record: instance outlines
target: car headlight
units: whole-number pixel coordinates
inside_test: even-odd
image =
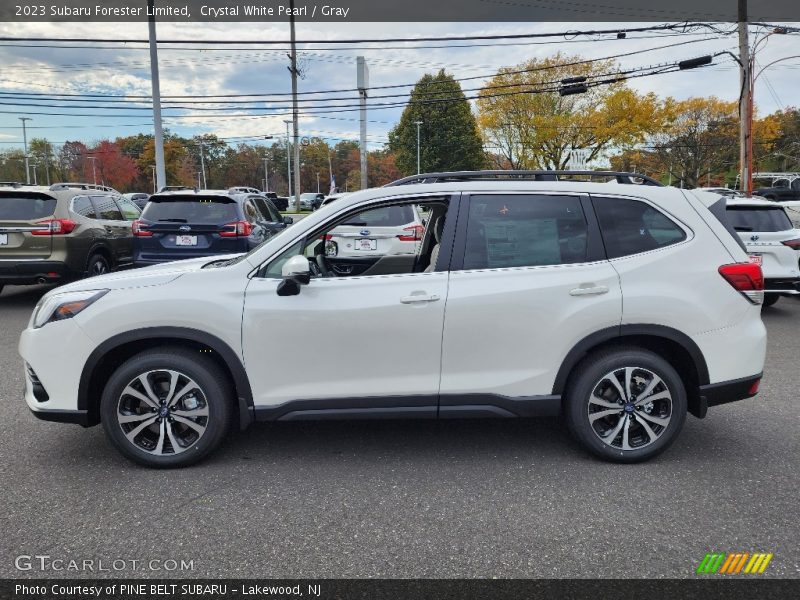
[[[39,328],[48,323],[68,319],[74,317],[107,293],[109,289],[99,290],[79,291],[58,293],[44,298],[36,305],[32,318],[32,328]]]

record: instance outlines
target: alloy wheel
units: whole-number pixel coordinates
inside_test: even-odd
[[[641,367],[622,367],[607,373],[594,386],[588,402],[588,420],[593,431],[605,444],[617,450],[630,451],[646,447],[658,440],[668,428],[672,415],[673,405],[671,392],[662,378],[652,371]]]

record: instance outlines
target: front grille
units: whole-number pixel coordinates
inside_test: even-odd
[[[31,381],[33,394],[35,398],[38,402],[45,402],[49,400],[49,396],[37,375],[30,365],[26,364],[26,369],[29,380]]]

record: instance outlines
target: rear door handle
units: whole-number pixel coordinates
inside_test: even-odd
[[[578,296],[599,295],[604,294],[609,292],[609,288],[606,286],[598,286],[594,285],[588,286],[581,286],[572,290],[568,293],[572,296]]]
[[[423,293],[419,294],[414,294],[400,298],[400,302],[404,304],[408,304],[426,302],[434,302],[439,300],[441,296],[434,294],[429,295]]]

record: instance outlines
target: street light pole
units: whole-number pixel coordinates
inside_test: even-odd
[[[265,192],[268,192],[269,190],[268,172],[269,158],[265,156],[264,160],[265,178]]]
[[[202,174],[202,189],[207,189],[207,185],[205,169],[204,162],[204,143],[202,140],[199,142],[200,146],[201,170]],[[198,179],[198,186],[200,185],[200,181]]]
[[[24,161],[26,173],[26,183],[30,185],[29,159],[28,154],[27,144],[26,127],[26,121],[32,120],[32,118],[26,117],[18,117],[22,122],[23,135],[24,147]]]
[[[317,192],[319,195],[320,191],[320,185],[319,172],[316,173],[317,187]]]
[[[153,194],[157,193],[157,189],[156,184],[157,186],[156,179],[156,165],[150,165],[151,172],[153,181]]]
[[[294,179],[295,203],[295,211],[300,213],[300,171],[299,167],[300,159],[298,139],[299,135],[298,87],[297,82],[298,73],[297,64],[296,41],[294,0],[290,0],[290,41],[291,51],[290,58],[291,64],[290,68],[291,74],[292,96],[293,134],[293,144],[295,168]]]
[[[750,70],[751,65],[749,47],[749,38],[747,6],[747,0],[738,0],[738,24],[739,46],[740,80],[740,99],[739,103],[740,137],[739,141],[740,149],[740,178],[742,190],[749,195],[749,181],[751,181],[751,174],[749,170],[750,159],[749,154],[749,145],[751,133],[750,120],[751,75]]]
[[[93,182],[96,186],[96,170],[95,166],[96,162],[96,157],[92,156],[88,156],[87,159],[92,161]]]
[[[156,168],[156,178],[159,189],[167,184],[164,151],[162,122],[160,88],[159,69],[158,62],[156,29],[154,5],[154,0],[148,0],[148,15],[149,47],[151,78],[152,100],[154,131],[154,145]]]
[[[423,122],[419,120],[415,122],[417,129],[417,149],[416,147],[417,153],[417,174],[420,174],[420,127]]]
[[[293,122],[290,120],[283,120],[286,125],[286,142],[287,146],[286,150],[287,158],[287,173],[288,195],[291,199],[292,193],[291,170],[291,147],[289,133],[289,124]]]

